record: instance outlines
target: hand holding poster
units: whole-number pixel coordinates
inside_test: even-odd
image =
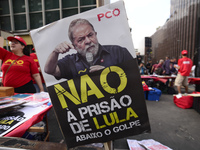
[[[59,122],[68,147],[73,147],[90,143],[99,142],[104,142],[150,131],[150,127],[146,107],[142,85],[136,58],[129,28],[123,2],[122,1],[98,8],[70,17],[58,21],[41,28],[31,31],[31,35],[38,57],[43,75]]]

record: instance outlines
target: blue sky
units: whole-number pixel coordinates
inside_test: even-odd
[[[153,35],[156,31],[156,28],[160,26],[163,26],[170,15],[170,0],[124,0],[126,10],[128,18],[129,25],[132,29],[132,37],[134,46],[137,50],[138,48],[142,55],[143,53],[143,52],[141,48],[141,45],[145,36],[146,37]],[[120,0],[110,0],[111,4],[112,3]]]

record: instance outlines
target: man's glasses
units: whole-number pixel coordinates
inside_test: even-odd
[[[14,43],[12,44],[18,44],[20,42],[18,41],[9,41],[9,45],[10,44]]]

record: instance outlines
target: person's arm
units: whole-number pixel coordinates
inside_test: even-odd
[[[165,74],[166,70],[166,61],[162,64],[164,65],[161,65],[162,70],[163,68],[162,74]]]
[[[47,60],[45,65],[44,70],[47,74],[50,74],[56,76],[60,76],[60,70],[57,64],[58,60],[58,57],[61,52],[62,54],[67,52],[71,49],[74,49],[74,46],[66,42],[62,42],[64,43],[61,43],[58,45],[56,47],[53,51],[49,56]]]
[[[182,63],[181,59],[179,59],[178,62],[178,64],[175,64],[174,67],[175,68],[178,70],[179,70]]]
[[[164,73],[167,71],[163,70],[162,74],[166,74]]]
[[[47,60],[45,65],[44,70],[47,74],[50,74],[55,76],[59,76],[60,75],[60,71],[58,65],[57,64],[59,53],[57,53],[53,51],[49,56]]]
[[[0,58],[0,72],[1,72],[2,60]]]
[[[41,68],[39,67],[38,66],[38,71],[41,72]]]
[[[44,91],[41,78],[39,73],[35,73],[37,74],[33,74],[32,76],[36,82],[40,90],[40,92]]]
[[[151,69],[151,73],[155,72],[154,71],[154,64]]]
[[[174,68],[175,68],[179,70],[180,68],[181,67],[176,64],[174,66]]]

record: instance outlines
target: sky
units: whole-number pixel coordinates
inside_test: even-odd
[[[144,38],[152,35],[156,32],[156,28],[160,27],[158,26],[163,26],[170,15],[170,0],[124,0],[126,10],[128,18],[128,22],[131,29],[132,27],[132,37],[135,50],[136,48],[142,54],[144,54],[143,48],[144,44]],[[110,3],[116,2],[120,0],[110,0]]]

